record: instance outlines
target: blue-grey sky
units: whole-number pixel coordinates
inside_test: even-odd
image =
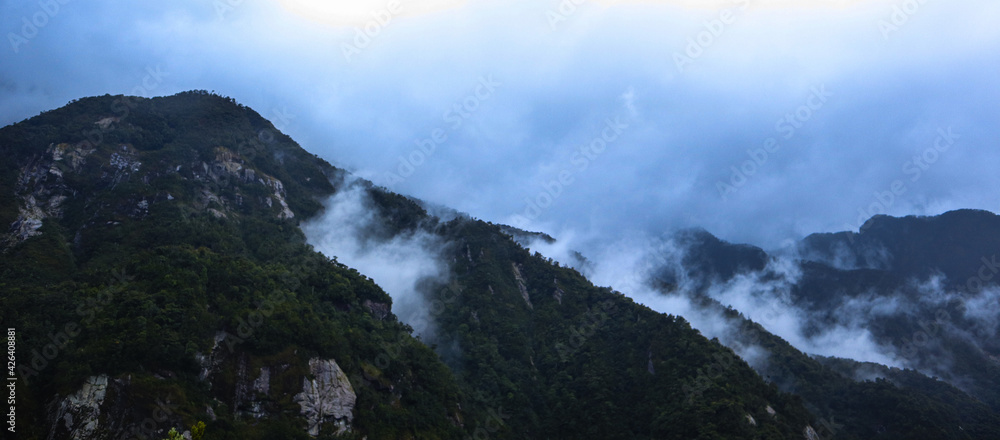
[[[670,0],[658,1],[568,0],[495,2],[468,0],[213,0],[127,3],[96,0],[0,1],[0,126],[16,122],[80,97],[107,93],[157,96],[193,89],[213,90],[256,109],[310,151],[396,191],[465,211],[479,218],[588,239],[614,240],[631,232],[657,233],[699,225],[726,239],[772,247],[811,232],[856,229],[869,214],[932,214],[963,207],[1000,211],[1000,25],[1000,3],[990,0]]]

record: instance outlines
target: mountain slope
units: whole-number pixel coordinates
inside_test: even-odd
[[[848,232],[808,236],[799,246],[801,253],[826,273],[842,278],[841,286],[854,285],[839,295],[823,293],[828,277],[808,277],[802,281],[799,298],[826,296],[834,303],[867,302],[872,293],[876,300],[901,302],[909,306],[895,313],[874,315],[871,320],[871,330],[882,342],[915,367],[944,379],[966,390],[989,405],[996,411],[1000,411],[1000,348],[996,336],[1000,330],[1000,291],[996,274],[1000,269],[997,258],[1000,254],[1000,216],[985,211],[958,210],[931,217],[874,217],[862,227],[860,233]],[[846,262],[859,262],[860,269],[850,270],[830,267]]]
[[[6,196],[0,221],[11,226],[0,261],[3,324],[18,329],[19,425],[28,438],[129,438],[138,434],[162,437],[168,429],[206,422],[205,438],[291,438],[349,430],[360,438],[458,438],[463,428],[460,391],[450,372],[428,348],[409,336],[410,329],[387,313],[391,299],[369,279],[310,250],[295,220],[319,212],[319,198],[332,192],[339,171],[303,151],[253,111],[224,98],[197,92],[150,100],[110,96],[89,98],[0,130],[0,151],[6,159],[0,185]],[[400,355],[387,365],[374,366],[373,361],[389,348]]]
[[[841,266],[881,269],[906,277],[926,277],[936,273],[945,276],[950,286],[973,290],[995,284],[993,265],[988,265],[982,280],[979,269],[1000,251],[1000,217],[987,211],[969,210],[958,210],[931,217],[910,216],[898,218],[882,215],[873,217],[863,225],[858,233],[848,232],[813,234],[805,238],[799,246],[806,258]]]
[[[0,319],[18,332],[19,423],[28,438],[162,438],[171,427],[198,433],[198,422],[206,423],[203,438],[651,438],[704,439],[893,438],[995,438],[996,417],[960,392],[917,375],[898,374],[896,382],[856,382],[765,332],[746,332],[787,360],[763,377],[719,341],[706,339],[683,318],[657,313],[610,288],[596,287],[578,272],[526,249],[516,241],[532,234],[462,216],[434,217],[415,201],[353,177],[305,151],[252,110],[206,92],[189,92],[153,100],[118,96],[89,97],[0,130],[0,223],[10,227],[0,240]],[[444,276],[412,279],[416,297],[395,297],[418,303],[430,348],[393,314],[401,308],[373,279],[339,262],[336,247],[325,257],[308,244],[302,222],[320,227],[345,193],[362,197],[363,228],[347,229],[328,223],[332,236],[350,234],[370,247],[431,236]],[[767,269],[768,256],[757,248],[727,245],[702,231],[689,236],[706,249],[687,261],[698,269],[716,268],[702,283]],[[846,418],[859,426],[836,428]]]
[[[741,330],[728,334],[725,343],[755,354],[754,367],[771,382],[802,397],[816,416],[841,422],[843,438],[895,437],[900,438],[992,438],[1000,425],[996,396],[1000,388],[1000,364],[995,339],[997,328],[996,287],[984,280],[978,292],[963,291],[941,273],[947,270],[957,277],[969,274],[967,266],[951,264],[950,250],[965,263],[984,268],[985,263],[976,253],[989,252],[996,236],[1000,236],[1000,217],[979,211],[958,211],[931,218],[874,218],[861,235],[847,233],[812,235],[799,244],[797,261],[785,256],[765,256],[768,265],[760,269],[758,253],[739,252],[742,246],[718,243],[718,239],[686,240],[681,263],[665,265],[651,277],[665,295],[689,295],[704,314],[727,317],[728,327]],[[809,356],[727,307],[731,290],[741,291],[739,299],[762,318],[804,343],[830,344],[829,338],[871,336],[877,349],[888,359],[931,375],[848,360]],[[858,396],[878,396],[882,404],[874,405]],[[688,284],[680,286],[673,280],[681,278]],[[715,258],[688,258],[713,254]]]
[[[576,273],[529,254],[496,226],[469,219],[440,223],[410,200],[361,182],[375,217],[386,225],[370,234],[384,240],[422,227],[480,254],[480,263],[454,268],[461,295],[440,318],[440,327],[464,349],[450,359],[455,375],[391,313],[391,299],[366,276],[310,250],[297,222],[322,212],[321,200],[348,185],[344,173],[305,152],[253,111],[227,99],[201,92],[189,92],[165,98],[145,99],[108,96],[84,99],[0,130],[0,152],[7,158],[0,176],[0,223],[9,225],[1,255],[3,323],[17,329],[21,427],[29,438],[118,438],[163,436],[169,428],[191,429],[205,422],[204,438],[287,438],[338,435],[349,438],[556,437],[798,438],[812,418],[793,399],[768,386],[724,347],[704,339],[678,318],[656,314],[615,293],[592,286]],[[726,359],[738,382],[715,381],[697,401],[684,387],[718,359]],[[534,291],[562,279],[565,306]],[[573,332],[589,325],[608,327],[585,343]],[[620,347],[622,337],[635,343]]]

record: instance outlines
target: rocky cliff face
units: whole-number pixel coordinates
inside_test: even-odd
[[[68,438],[80,440],[93,438],[100,424],[101,408],[107,393],[108,383],[108,376],[103,375],[88,378],[81,389],[74,394],[68,396],[59,403],[55,416],[55,423],[53,423],[49,438],[53,438],[64,429],[69,434]]]
[[[309,434],[315,437],[319,435],[321,429],[324,424],[333,424],[336,428],[336,435],[350,431],[353,418],[353,411],[356,400],[356,395],[346,375],[334,360],[309,359],[309,368],[312,379],[303,378],[303,391],[295,396],[295,400],[301,407],[301,415],[307,419]]]
[[[104,151],[87,141],[73,143],[53,143],[43,152],[34,156],[20,167],[15,188],[18,215],[9,226],[6,234],[0,235],[0,253],[31,237],[41,234],[40,229],[46,220],[61,221],[67,204],[77,201],[90,208],[89,218],[114,217],[144,218],[157,203],[182,203],[196,211],[208,212],[217,218],[230,218],[232,211],[247,207],[269,211],[277,219],[294,219],[295,215],[286,199],[286,189],[282,181],[255,168],[241,155],[222,146],[214,147],[214,159],[201,161],[180,160],[173,162],[156,161],[152,164],[145,163],[146,154],[130,144],[124,142]],[[98,200],[86,188],[94,184],[112,192],[128,183],[136,183],[122,194],[127,202],[110,204]],[[183,195],[160,190],[161,182],[178,179],[195,184],[200,188],[192,200],[182,200]],[[91,223],[69,225],[78,227],[77,233]]]
[[[518,289],[521,295],[529,309],[534,309],[530,299],[529,293],[527,289],[524,277],[522,275],[521,268],[515,263],[511,263],[513,272]]]
[[[215,390],[215,402],[205,409],[204,417],[214,421],[216,411],[224,404],[233,410],[236,419],[255,421],[279,417],[286,411],[275,402],[292,401],[298,407],[308,434],[316,438],[327,426],[337,435],[352,431],[357,396],[347,376],[334,359],[308,359],[308,372],[305,376],[295,372],[303,370],[284,363],[274,366],[248,367],[262,360],[243,354],[228,355],[216,353],[203,358],[203,380]],[[110,438],[158,438],[177,425],[171,405],[160,400],[140,403],[153,405],[150,411],[135,408],[133,384],[131,378],[110,379],[106,374],[88,378],[77,392],[52,401],[49,417],[51,426],[47,439],[88,440]],[[299,392],[277,386],[272,386],[272,382],[291,383],[297,382],[302,384]],[[233,384],[227,386],[223,370],[227,367],[235,367]],[[167,382],[169,378],[159,377],[159,381]],[[227,393],[228,388],[234,390],[231,395]],[[118,433],[109,437],[108,433]]]
[[[95,151],[86,141],[73,145],[65,143],[52,144],[42,153],[36,156],[21,168],[16,182],[15,195],[18,205],[18,214],[5,236],[0,236],[0,253],[33,236],[38,235],[44,220],[49,217],[58,217],[62,215],[64,202],[69,198],[76,195],[77,191],[66,184],[65,177],[66,173],[79,173],[87,158]]]
[[[157,425],[169,426],[171,419],[177,418],[170,408],[170,403],[161,401],[154,402],[155,408],[152,412],[137,411],[131,397],[132,381],[130,376],[114,379],[106,375],[90,376],[77,391],[61,399],[54,400],[50,406],[51,410],[50,419],[51,423],[47,439],[62,439],[85,440],[108,439],[122,440],[159,434],[156,429]]]

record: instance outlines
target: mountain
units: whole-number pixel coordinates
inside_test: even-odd
[[[740,273],[765,270],[769,256],[761,249],[754,246],[729,243],[721,240],[703,229],[680,230],[672,236],[673,245],[684,250],[680,267],[664,266],[651,276],[664,284],[676,286],[683,277],[691,284],[691,288],[698,290],[703,289],[716,282],[728,281]]]
[[[344,431],[367,434],[371,438],[453,438],[461,434],[462,419],[477,413],[463,410],[460,386],[431,350],[411,337],[409,328],[387,312],[391,298],[364,275],[310,250],[295,220],[321,211],[318,199],[335,191],[340,171],[306,152],[252,110],[202,91],[153,100],[107,96],[84,99],[0,130],[2,212],[0,222],[9,226],[0,259],[2,320],[17,333],[17,429],[24,438],[162,438],[169,429],[208,424],[203,438],[304,438]],[[389,365],[372,365],[378,354],[390,349],[399,354]]]
[[[957,414],[980,414],[958,422],[967,433],[970,420],[994,420],[1000,407],[1000,348],[995,339],[1000,327],[1000,293],[993,272],[995,256],[1000,250],[1000,216],[985,211],[959,210],[932,217],[874,217],[857,233],[812,234],[796,244],[792,253],[766,255],[759,249],[726,243],[713,237],[692,241],[683,234],[672,243],[684,243],[680,264],[664,264],[654,280],[665,295],[687,295],[696,299],[702,309],[719,315],[726,314],[727,291],[743,289],[760,310],[756,313],[762,320],[779,321],[781,316],[795,316],[800,325],[798,337],[812,343],[840,335],[870,335],[876,348],[888,359],[911,370],[807,354],[781,341],[765,346],[756,345],[771,336],[750,336],[740,333],[725,340],[730,347],[753,346],[765,351],[755,366],[759,373],[785,390],[800,395],[815,414],[841,420],[859,438],[885,434],[885,408],[850,414],[836,409],[857,392],[865,394],[880,387],[870,379],[896,384],[911,403],[916,400],[948,402],[939,411],[959,405],[968,408]],[[737,312],[729,310],[730,327],[751,328],[757,324]],[[686,279],[686,286],[668,281],[678,278]],[[860,407],[866,402],[857,402],[851,406]],[[864,431],[865,426],[880,428]]]
[[[907,360],[908,365],[941,378],[969,392],[996,410],[1000,410],[1000,345],[996,337],[1000,329],[1000,290],[997,274],[1000,270],[1000,216],[985,211],[958,210],[931,217],[874,217],[862,226],[859,233],[816,234],[806,237],[799,245],[799,252],[818,269],[803,278],[796,296],[805,307],[816,311],[816,305],[825,304],[828,310],[837,310],[852,302],[870,303],[897,301],[907,308],[870,314],[869,327],[886,348]],[[836,296],[826,285],[850,286]],[[817,297],[832,298],[826,302],[813,299]],[[831,277],[839,278],[840,282],[830,283]]]
[[[910,216],[898,218],[882,215],[874,217],[862,225],[859,232],[812,234],[801,241],[799,248],[805,259],[823,262],[842,269],[860,268],[879,269],[904,277],[928,277],[935,274],[944,276],[949,287],[973,290],[996,285],[994,276],[999,269],[995,257],[1000,251],[1000,217],[987,211],[971,210],[958,210],[931,217]]]
[[[502,227],[464,217],[443,222],[409,199],[357,180],[305,151],[249,108],[203,91],[151,99],[115,96],[86,98],[1,129],[0,223],[9,225],[0,257],[2,320],[17,332],[17,428],[25,438],[162,438],[172,427],[202,438],[466,438],[686,438],[691,437],[798,438],[814,420],[797,399],[769,385],[726,348],[701,336],[681,318],[658,314],[522,248]],[[378,241],[420,230],[445,239],[453,256],[452,283],[423,286],[427,292],[455,295],[437,319],[440,333],[462,348],[446,364],[391,312],[392,300],[372,279],[311,249],[299,224],[324,212],[323,201],[348,187],[363,192],[377,225],[364,234]],[[726,375],[704,375],[721,364]]]
[[[16,332],[17,426],[23,438],[165,438],[172,427],[197,439],[332,438],[380,439],[523,438],[722,439],[999,438],[1000,419],[994,409],[953,386],[912,371],[809,356],[710,296],[713,286],[753,274],[773,278],[774,257],[755,247],[725,243],[704,231],[682,232],[684,274],[664,269],[653,279],[666,295],[686,287],[704,310],[715,310],[739,330],[732,339],[709,339],[680,316],[658,313],[611,288],[594,286],[582,273],[525,248],[530,240],[554,242],[555,238],[451,213],[375,186],[308,153],[250,108],[202,91],[150,99],[119,96],[88,97],[0,130],[0,223],[10,227],[0,241],[0,320]],[[846,270],[819,261],[810,263],[836,281],[841,275],[865,286],[868,268]],[[360,252],[384,272],[363,273],[345,263]],[[767,366],[741,352],[748,345],[768,350]],[[591,263],[579,255],[573,262],[586,271]]]

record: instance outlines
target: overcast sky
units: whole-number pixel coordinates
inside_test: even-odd
[[[773,247],[811,232],[855,229],[868,214],[934,214],[965,207],[1000,211],[1000,25],[1000,2],[989,0],[914,0],[580,1],[409,1],[217,0],[150,2],[0,0],[0,126],[16,122],[80,97],[103,94],[167,95],[190,89],[213,90],[256,109],[310,151],[393,190],[465,211],[479,218],[548,232],[610,241],[637,231],[651,234],[699,225],[727,240]]]

